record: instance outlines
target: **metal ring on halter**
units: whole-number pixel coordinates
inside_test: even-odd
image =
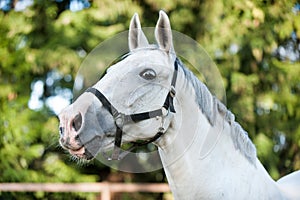
[[[120,113],[115,117],[113,118],[115,118],[115,122],[117,126],[121,128],[121,126],[122,128],[125,123],[123,122],[125,122],[125,118],[124,114]]]

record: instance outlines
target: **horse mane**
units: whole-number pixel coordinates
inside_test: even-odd
[[[195,100],[203,114],[205,115],[211,125],[214,126],[216,122],[216,118],[217,114],[221,114],[224,118],[226,122],[228,122],[231,127],[231,138],[236,149],[242,153],[246,158],[249,162],[255,165],[256,161],[256,149],[254,145],[248,136],[248,133],[242,128],[240,124],[235,121],[235,117],[233,113],[229,110],[226,107],[223,103],[210,93],[206,85],[201,82],[187,67],[185,67],[183,63],[178,59],[179,65],[182,69],[185,75],[185,78],[190,82],[194,89],[196,95]]]

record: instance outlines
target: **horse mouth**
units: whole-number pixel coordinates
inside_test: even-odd
[[[77,157],[82,158],[83,158],[85,154],[85,149],[83,145],[82,147],[76,150],[73,150],[69,149],[69,153]]]
[[[77,158],[89,161],[90,160],[91,160],[95,157],[83,146],[79,148],[80,149],[74,150],[68,149],[69,153],[76,158]]]
[[[106,139],[109,139],[107,143],[105,145],[101,146],[98,145],[104,142],[100,140],[104,138],[101,138],[97,137],[87,142],[83,145],[80,147],[76,149],[66,148],[70,154],[76,158],[89,161],[95,158],[100,151],[108,148],[112,145],[114,141],[114,137],[109,135],[109,136],[106,137]]]

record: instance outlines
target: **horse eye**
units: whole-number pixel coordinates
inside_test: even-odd
[[[156,78],[156,72],[154,70],[150,69],[147,69],[143,70],[140,74],[141,77],[147,80],[152,80]]]

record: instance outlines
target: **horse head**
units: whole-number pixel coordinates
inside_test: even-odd
[[[153,45],[149,44],[141,28],[140,21],[136,13],[131,20],[128,39],[129,49],[129,53],[120,61],[108,68],[107,72],[98,82],[77,98],[75,102],[66,108],[59,114],[60,126],[60,143],[63,148],[67,150],[76,157],[90,160],[95,157],[99,151],[111,148],[115,145],[120,148],[121,143],[135,143],[137,141],[143,140],[142,144],[152,142],[159,138],[169,127],[175,112],[174,108],[173,99],[175,93],[174,89],[176,81],[176,70],[177,61],[172,42],[172,34],[169,20],[167,15],[161,10],[155,30],[155,37],[157,44]],[[116,154],[113,159],[117,159],[119,154]]]

